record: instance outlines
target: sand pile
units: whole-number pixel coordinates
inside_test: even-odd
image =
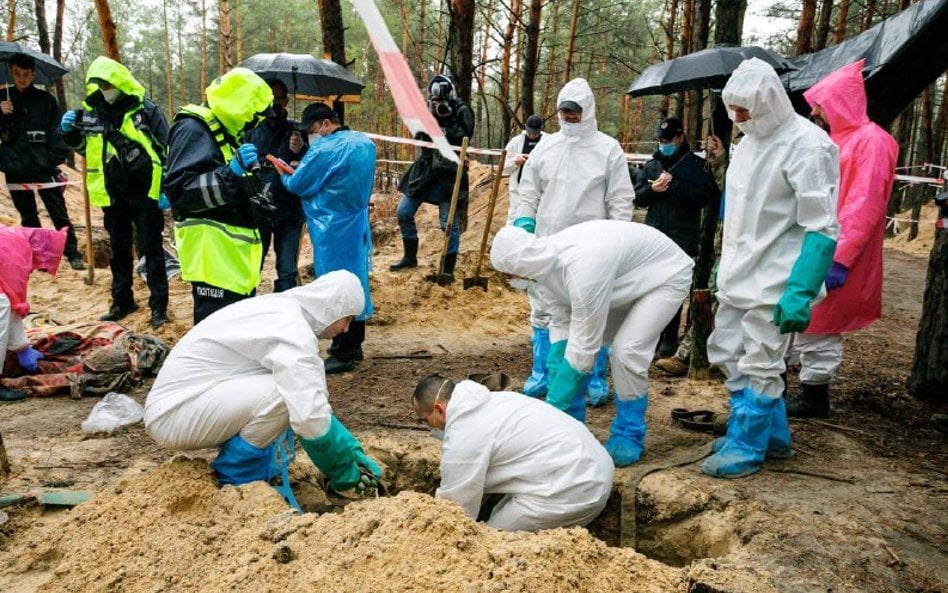
[[[129,480],[72,511],[70,518],[51,529],[35,530],[6,546],[0,583],[35,583],[37,591],[121,591],[131,593],[149,591],[423,591],[618,591],[667,592],[681,589],[680,572],[626,549],[609,548],[582,529],[554,530],[538,534],[498,532],[468,519],[456,505],[414,492],[349,504],[342,513],[292,515],[271,488],[261,483],[218,489],[205,461],[176,459],[139,478]]]

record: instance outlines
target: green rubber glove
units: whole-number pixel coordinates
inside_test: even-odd
[[[561,340],[552,344],[551,343],[546,362],[547,366],[547,377],[548,385],[551,383],[560,365],[564,359],[567,342],[567,340]]]
[[[325,435],[314,439],[298,438],[304,450],[316,466],[327,478],[329,488],[339,492],[361,487],[364,489],[368,487],[363,479],[365,477],[360,470],[360,464],[370,471],[376,478],[381,477],[381,471],[377,463],[365,454],[360,443],[344,426],[336,417],[332,416],[329,429]]]
[[[546,402],[565,412],[569,408],[591,374],[578,371],[573,368],[564,357],[554,372],[551,367]]]
[[[776,305],[774,311],[773,324],[779,327],[782,334],[805,331],[811,320],[810,302],[817,296],[831,265],[837,242],[819,233],[809,232],[805,234],[801,251],[791,271],[785,292]]]
[[[529,217],[520,217],[513,221],[513,226],[521,228],[532,234],[535,233],[536,223],[536,219]]]

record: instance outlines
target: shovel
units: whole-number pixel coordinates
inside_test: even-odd
[[[486,292],[488,288],[488,278],[485,276],[481,276],[481,270],[491,228],[494,211],[503,169],[506,158],[506,148],[501,153],[495,172],[488,207],[486,222],[482,239],[477,263],[473,277],[464,278],[463,287],[465,290],[476,287],[480,287]]]
[[[450,206],[448,217],[445,228],[445,236],[439,264],[439,269],[437,274],[430,274],[425,277],[426,281],[435,282],[441,286],[447,286],[453,283],[454,279],[453,275],[444,274],[444,266],[457,205],[467,150],[469,138],[465,136],[462,142]]]
[[[87,273],[84,281],[86,285],[92,285],[94,282],[94,270],[95,266],[92,234],[91,211],[91,207],[86,180],[87,176],[86,167],[86,161],[83,157],[81,170],[82,184],[82,191],[84,202],[84,213],[86,229],[86,247]]]

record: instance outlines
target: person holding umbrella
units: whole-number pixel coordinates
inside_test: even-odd
[[[60,182],[63,176],[58,168],[70,152],[57,130],[62,111],[53,95],[33,86],[36,70],[36,59],[20,52],[11,56],[8,61],[14,88],[7,86],[4,97],[0,102],[0,170],[5,174],[7,184],[34,184]],[[67,238],[64,255],[73,269],[80,270],[85,269],[84,260],[78,249],[76,234],[68,215],[63,188],[59,186],[39,189],[38,193],[56,229],[67,228]],[[41,226],[36,203],[36,196],[32,190],[16,190],[11,188],[10,192],[13,203],[20,215],[22,226],[37,228]]]

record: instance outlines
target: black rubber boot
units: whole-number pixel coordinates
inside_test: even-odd
[[[453,281],[453,276],[457,261],[458,253],[450,253],[445,255],[443,274],[450,277]]]
[[[395,271],[417,267],[417,254],[419,243],[419,239],[407,239],[403,238],[404,254],[403,259],[394,264],[390,265],[390,270]]]
[[[829,416],[830,408],[828,394],[828,384],[816,385],[801,383],[802,391],[797,397],[787,399],[786,403],[787,417],[804,418],[824,418]]]

